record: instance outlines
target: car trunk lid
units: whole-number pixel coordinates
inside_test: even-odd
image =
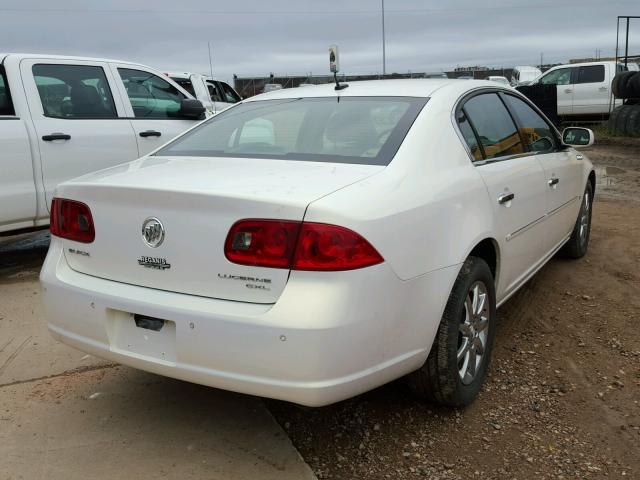
[[[59,187],[57,196],[82,201],[91,208],[96,233],[94,243],[85,244],[64,240],[66,260],[74,270],[94,276],[125,283],[176,292],[222,299],[260,303],[275,303],[286,284],[289,272],[285,269],[245,266],[232,263],[224,256],[224,243],[231,226],[238,220],[252,218],[303,220],[307,205],[315,200],[384,169],[378,166],[238,158],[172,158],[151,157],[82,177]],[[142,232],[144,222],[156,218],[162,225],[164,237],[159,245],[153,248],[146,243]]]

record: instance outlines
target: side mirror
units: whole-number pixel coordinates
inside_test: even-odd
[[[206,109],[203,105],[201,101],[194,99],[184,99],[181,101],[180,108],[178,115],[179,117],[187,119],[201,120],[205,118]]]
[[[595,138],[594,134],[592,130],[586,128],[574,127],[568,127],[563,130],[562,136],[562,140],[565,145],[576,147],[587,147],[593,145]]]

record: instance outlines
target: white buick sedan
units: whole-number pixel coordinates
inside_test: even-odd
[[[406,375],[415,392],[431,401],[450,406],[464,406],[475,398],[487,373],[496,325],[496,310],[558,251],[576,259],[587,252],[595,178],[591,162],[572,147],[592,144],[593,132],[575,127],[560,134],[535,106],[515,91],[492,82],[437,79],[360,82],[338,91],[331,85],[280,90],[246,100],[195,127],[153,153],[138,160],[59,185],[51,210],[52,243],[41,274],[48,325],[55,338],[91,354],[155,373],[228,390],[319,406],[342,400]]]

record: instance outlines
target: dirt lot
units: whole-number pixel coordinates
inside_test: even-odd
[[[419,402],[398,381],[351,400],[321,409],[308,409],[273,401],[267,404],[319,478],[348,479],[410,478],[449,479],[552,479],[640,478],[640,244],[640,138],[596,145],[585,152],[598,167],[599,178],[589,254],[578,262],[555,258],[500,310],[491,374],[478,400],[466,410],[446,410]]]

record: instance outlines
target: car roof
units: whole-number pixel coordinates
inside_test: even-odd
[[[163,71],[164,74],[172,78],[185,79],[190,79],[191,75],[195,74],[200,75],[205,78],[205,81],[220,81],[215,78],[210,77],[206,75],[195,72],[185,72],[167,71]]]
[[[68,56],[64,55],[55,55],[31,53],[5,53],[0,55],[4,60],[7,57],[15,57],[19,60],[26,59],[37,59],[60,60],[70,60],[87,61],[102,62],[119,63],[137,65],[146,66],[140,63],[123,60],[91,57]]]
[[[594,62],[590,62],[572,63],[559,65],[555,66],[550,69],[567,68],[574,67],[589,66],[607,64],[614,64],[617,62],[613,61],[592,61]],[[621,63],[623,62],[619,62],[617,63]]]
[[[335,83],[331,83],[309,86],[303,86],[296,88],[288,88],[257,95],[246,100],[250,101],[309,97],[360,97],[365,96],[394,97],[392,96],[427,98],[432,96],[437,90],[450,86],[465,86],[464,90],[469,90],[483,86],[490,87],[495,87],[495,82],[476,80],[443,79],[408,79],[374,80],[347,82],[350,87],[337,91],[335,89]]]

